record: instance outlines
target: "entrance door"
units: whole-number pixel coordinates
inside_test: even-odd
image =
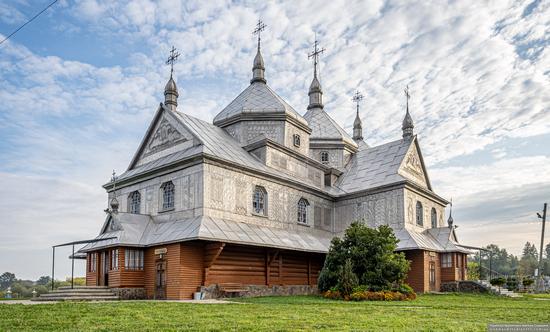
[[[157,299],[166,299],[166,261],[164,260],[160,260],[156,261],[156,267],[155,290],[155,294],[154,298]]]
[[[429,285],[430,291],[436,291],[436,279],[435,262],[429,262]]]
[[[99,276],[99,285],[102,286],[108,286],[109,284],[109,255],[108,251],[103,251],[101,254],[100,260],[99,264],[100,268],[98,272]]]

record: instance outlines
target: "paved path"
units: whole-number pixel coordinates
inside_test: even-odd
[[[120,303],[147,302],[160,303],[164,302],[171,303],[181,303],[204,304],[245,304],[243,303],[235,302],[223,300],[210,299],[208,300],[140,300],[118,301],[88,301],[88,303],[111,303],[109,304]],[[59,303],[59,301],[41,301],[19,300],[0,300],[0,304],[18,304],[29,305],[48,304],[52,304]],[[81,302],[87,302],[85,301],[78,301]]]

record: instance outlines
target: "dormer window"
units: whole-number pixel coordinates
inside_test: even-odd
[[[301,143],[300,139],[300,135],[296,134],[294,134],[293,137],[293,142],[294,146],[299,147],[300,147],[300,143]]]
[[[321,152],[320,156],[322,164],[323,163],[328,163],[329,161],[329,153],[327,151],[323,151],[324,152]]]

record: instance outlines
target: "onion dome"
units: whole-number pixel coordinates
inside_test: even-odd
[[[164,96],[165,94],[165,105],[169,108],[175,111],[178,104],[177,105],[177,100],[179,95],[176,84],[172,76],[172,74],[165,87]]]

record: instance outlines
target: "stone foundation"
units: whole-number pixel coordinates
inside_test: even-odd
[[[272,286],[260,285],[243,285],[243,289],[247,290],[246,292],[232,293],[223,293],[217,285],[212,285],[208,286],[202,286],[200,290],[203,294],[203,299],[212,299],[232,297],[248,297],[271,296],[305,295],[319,294],[316,286],[299,285],[291,286],[284,286],[276,285]]]
[[[454,282],[447,282],[441,284],[441,292],[453,292],[476,293],[487,293],[488,289],[474,281],[458,281]]]
[[[111,291],[115,294],[122,300],[135,300],[146,299],[146,292],[145,288],[110,288]]]

